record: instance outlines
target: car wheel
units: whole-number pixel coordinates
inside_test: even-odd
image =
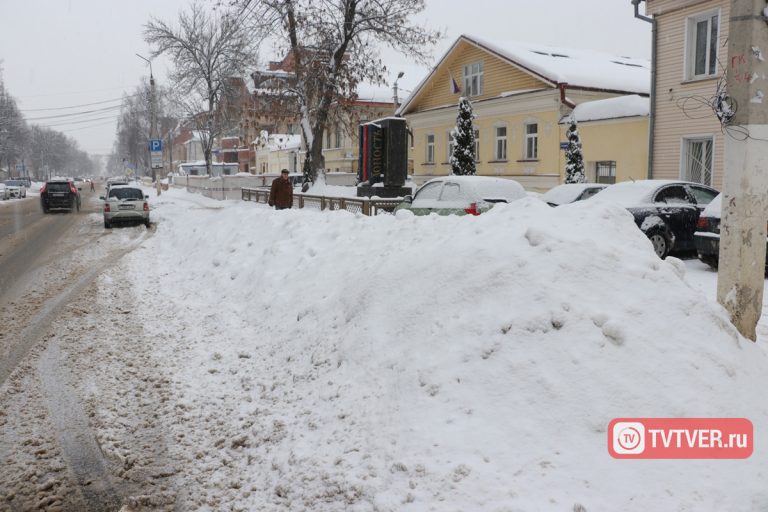
[[[653,248],[655,252],[659,258],[664,259],[669,254],[670,250],[670,245],[669,238],[662,232],[658,231],[654,231],[647,235],[652,244]]]
[[[151,220],[147,219],[144,222],[144,226],[145,224],[146,228],[150,228],[150,221]]]

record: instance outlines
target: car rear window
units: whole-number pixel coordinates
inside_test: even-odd
[[[109,194],[109,198],[115,198],[121,200],[140,200],[144,198],[143,192],[139,189],[127,188],[111,188]]]
[[[63,182],[50,182],[47,186],[48,191],[53,192],[69,192],[70,190],[69,183]]]

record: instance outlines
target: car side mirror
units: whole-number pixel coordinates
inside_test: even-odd
[[[413,198],[411,195],[407,195],[403,197],[403,202],[406,203],[411,204],[413,200]]]

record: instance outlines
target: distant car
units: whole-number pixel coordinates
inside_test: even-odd
[[[605,184],[587,183],[561,184],[551,189],[542,195],[541,199],[551,206],[558,206],[583,200],[590,198],[608,186]]]
[[[148,198],[139,187],[124,185],[113,185],[109,190],[107,195],[100,198],[104,201],[103,208],[104,225],[107,229],[111,228],[114,223],[127,222],[140,222],[150,227],[150,211],[148,202]]]
[[[395,210],[409,210],[418,215],[426,215],[432,213],[436,213],[440,215],[464,215],[468,214],[477,215],[490,209],[495,203],[508,203],[526,197],[526,193],[523,187],[516,181],[499,178],[479,176],[446,176],[432,179],[425,183],[418,189],[413,197],[407,195],[401,204],[397,206]]]
[[[6,200],[10,199],[10,192],[4,183],[0,183],[0,200]]]
[[[26,186],[23,180],[10,179],[12,180],[6,180],[4,183],[9,192],[10,198],[26,198]]]
[[[61,178],[57,178],[46,181],[42,186],[40,190],[40,200],[43,213],[48,213],[52,210],[58,210],[79,211],[81,206],[80,188],[76,186],[72,180]]]
[[[717,190],[702,184],[679,181],[661,180],[639,180],[619,183],[606,188],[594,196],[596,200],[610,201],[626,208],[634,217],[636,224],[649,238],[657,255],[662,259],[672,252],[691,251],[695,249],[694,238],[697,222],[702,211],[718,194]]]

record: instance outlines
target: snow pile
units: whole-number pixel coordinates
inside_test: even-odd
[[[576,106],[571,115],[564,119],[563,123],[572,116],[578,122],[639,116],[645,117],[649,116],[649,98],[636,95],[628,95],[619,97],[582,103]]]
[[[159,222],[157,234],[129,258],[142,318],[153,318],[159,308],[172,323],[157,330],[164,375],[187,386],[183,401],[157,406],[186,461],[178,477],[180,509],[355,511],[487,510],[492,511],[571,510],[754,510],[768,507],[765,488],[768,412],[763,390],[768,386],[768,359],[758,348],[738,336],[721,309],[685,283],[683,265],[674,258],[661,262],[624,208],[589,201],[553,208],[531,197],[496,207],[480,217],[414,217],[408,212],[370,218],[343,212],[275,211],[249,203],[224,204],[172,190],[158,198],[153,214]],[[629,461],[608,457],[606,426],[615,417],[748,417],[755,425],[755,455],[745,461]]]

